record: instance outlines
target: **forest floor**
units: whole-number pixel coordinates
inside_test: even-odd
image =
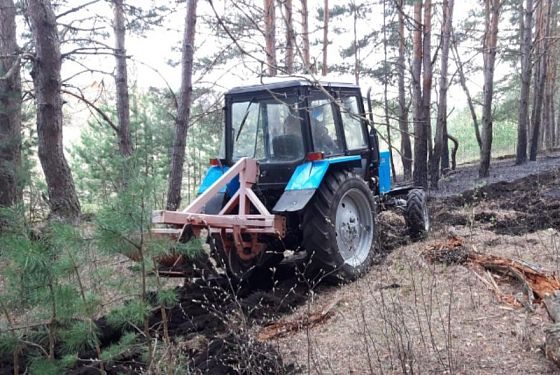
[[[447,265],[433,263],[425,256],[430,249],[445,247],[450,238],[461,242],[464,250],[506,257],[539,265],[548,272],[558,274],[560,269],[560,160],[557,155],[526,166],[512,168],[513,160],[498,161],[492,168],[491,184],[485,185],[475,179],[478,166],[463,166],[444,182],[444,187],[430,198],[432,230],[428,238],[422,242],[404,244],[391,252],[363,278],[351,284],[322,289],[284,320],[297,320],[308,311],[320,311],[333,303],[332,318],[320,325],[273,340],[285,360],[313,373],[458,373],[481,374],[537,374],[558,373],[558,368],[544,357],[544,328],[551,323],[543,303],[518,307],[499,299],[497,290],[503,295],[510,295],[519,300],[523,300],[523,288],[509,278],[487,273],[482,268],[450,260]],[[379,218],[381,240],[393,238],[404,230],[404,222],[395,214],[386,211]],[[478,187],[465,191],[459,187]]]
[[[523,288],[509,278],[493,274],[454,258],[439,263],[427,256],[431,249],[445,247],[449,241],[459,242],[462,250],[502,256],[537,264],[550,273],[560,273],[560,154],[552,154],[535,164],[513,168],[511,158],[494,163],[488,185],[476,179],[477,165],[464,165],[443,181],[440,191],[431,193],[429,203],[432,229],[427,239],[412,243],[406,234],[406,225],[401,215],[390,211],[381,213],[378,218],[378,260],[362,279],[344,285],[314,284],[297,276],[299,268],[279,267],[273,278],[253,279],[252,288],[235,287],[224,279],[219,283],[200,280],[188,283],[178,289],[180,304],[167,311],[169,333],[195,373],[315,373],[319,374],[360,373],[390,374],[395,373],[550,374],[558,372],[558,368],[544,357],[544,329],[551,323],[543,304],[513,305],[512,300],[524,301]],[[106,367],[108,374],[136,373],[144,367],[139,352],[133,352]],[[104,317],[97,322],[100,329],[102,350],[119,341],[123,333],[108,326]],[[154,332],[162,332],[161,315],[156,310],[149,321]],[[72,374],[98,374],[89,363],[73,369]],[[10,372],[10,358],[0,358],[0,374]],[[89,358],[85,352],[80,358]]]

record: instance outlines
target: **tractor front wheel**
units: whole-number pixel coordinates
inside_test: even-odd
[[[375,205],[373,196],[371,191],[363,179],[347,171],[333,171],[325,178],[312,200],[306,208],[303,217],[303,245],[307,252],[311,256],[312,266],[316,267],[327,274],[331,272],[343,280],[354,280],[366,271],[373,261],[374,255],[374,245],[376,236],[375,213]]]
[[[407,196],[406,212],[405,217],[410,236],[414,239],[422,239],[426,237],[430,228],[430,224],[426,200],[426,195],[423,189],[412,189]]]

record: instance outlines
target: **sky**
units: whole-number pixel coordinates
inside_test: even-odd
[[[133,34],[127,35],[127,53],[131,56],[129,77],[137,86],[145,88],[152,86],[164,87],[168,84],[177,91],[180,81],[180,66],[170,66],[167,61],[180,61],[180,49],[186,11],[183,3],[175,12],[167,16],[164,26],[149,30],[141,36]],[[232,87],[242,84],[250,73],[238,66],[228,66],[207,77],[195,77],[195,81],[200,80],[216,82],[226,90]],[[196,46],[196,55],[201,56],[209,55],[219,47],[212,31],[205,27],[204,23],[199,21],[197,25]],[[346,18],[343,23],[334,20],[331,26],[338,28],[348,28],[347,33],[335,36],[331,31],[332,43],[329,47],[329,58],[332,63],[337,63],[341,60],[338,56],[339,50],[352,42],[352,33]],[[309,0],[310,13],[310,30],[315,30],[310,39],[319,41],[322,36],[321,23],[314,18],[318,8],[323,6],[321,0]],[[478,1],[456,1],[455,19],[457,25],[471,9],[477,5]],[[374,65],[376,61],[382,61],[383,57],[381,45],[374,51],[368,46],[362,50],[362,56],[368,59],[368,65]],[[358,23],[358,34],[367,34],[370,25],[379,22],[379,13],[383,11],[380,5],[377,12],[372,12],[372,19],[365,20]],[[102,2],[89,7],[87,12],[94,14],[101,14],[110,19],[111,11],[109,4]],[[115,63],[111,56],[104,56],[99,59],[99,67],[111,72]],[[211,15],[212,11],[206,0],[199,0],[198,15]],[[321,45],[311,45],[311,57],[321,60]],[[342,5],[348,2],[341,0],[330,0],[331,6]],[[135,4],[148,6],[151,0],[136,0]],[[67,75],[73,74],[75,68],[68,64],[65,71]],[[296,33],[299,28],[299,15],[295,15],[296,26]],[[364,85],[375,84],[364,77],[362,80]],[[341,76],[350,81],[354,81],[353,75]],[[281,40],[283,36],[279,27],[277,39]],[[220,14],[224,10],[217,3],[216,8]],[[434,25],[434,33],[439,32],[438,25]],[[86,77],[82,78],[86,82],[94,77]],[[255,4],[261,5],[261,1],[256,0]],[[155,73],[154,68],[160,73]],[[294,4],[300,3],[294,0]]]
[[[165,63],[169,60],[179,61],[180,57],[179,49],[181,41],[186,11],[184,5],[168,19],[165,29],[155,29],[148,32],[143,37],[129,36],[127,50],[136,62],[131,63],[131,76],[140,87],[164,86],[163,78],[154,73],[148,66],[156,68],[174,89],[178,90],[180,82],[180,66],[171,66]],[[248,78],[257,78],[252,72],[237,65],[224,67],[205,77],[195,77],[195,81],[216,82],[218,88],[225,91],[233,86],[243,85]],[[347,19],[331,22],[331,28],[346,29],[345,33],[336,36],[330,31],[329,59],[331,63],[340,63],[339,50],[353,42],[352,28]],[[322,59],[321,44],[313,45],[313,40],[322,41],[322,24],[315,17],[319,8],[323,6],[323,0],[309,0],[309,15],[311,35],[311,56],[319,61]],[[196,55],[202,56],[209,55],[218,48],[213,32],[204,27],[203,22],[197,24],[196,47]],[[476,0],[455,1],[454,25],[460,25],[470,12],[480,7],[482,2]],[[369,19],[358,21],[358,35],[366,34],[373,27],[378,28],[383,8],[378,4]],[[361,55],[368,65],[373,66],[384,59],[382,45],[375,46],[367,46],[362,50]],[[466,106],[466,99],[459,84],[450,88],[448,100],[451,108],[462,108]],[[459,46],[463,63],[478,54],[473,61],[482,66],[482,58],[473,46]],[[482,73],[468,75],[468,85],[472,95],[482,91]],[[365,93],[370,86],[380,99],[382,87],[378,80],[362,77],[360,83]],[[441,10],[434,18],[432,45],[436,45],[440,30]],[[198,14],[213,15],[207,1],[199,0]],[[498,79],[510,72],[509,68],[498,63],[496,74]],[[354,74],[338,75],[329,74],[334,78],[354,82]],[[343,5],[349,2],[344,0],[330,0],[330,6]],[[294,14],[296,33],[300,30],[299,14]],[[277,26],[277,40],[281,41],[283,37],[281,27]],[[397,96],[396,87],[389,87],[389,96]],[[454,63],[450,61],[449,74],[454,74],[456,70]],[[224,9],[217,5],[218,13],[222,14]],[[440,78],[434,74],[434,85]],[[256,0],[255,4],[262,5],[262,0]],[[294,0],[294,6],[300,3]],[[483,28],[482,22],[479,29]],[[282,56],[280,51],[278,57]]]

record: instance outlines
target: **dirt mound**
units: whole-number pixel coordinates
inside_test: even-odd
[[[184,343],[184,349],[188,355],[190,368],[194,373],[209,374],[227,374],[268,373],[287,374],[295,372],[293,366],[284,364],[276,349],[269,345],[257,341],[247,332],[251,326],[267,322],[291,311],[307,299],[302,288],[296,284],[294,279],[279,280],[275,288],[268,290],[251,290],[234,286],[225,279],[218,283],[200,280],[185,285],[178,290],[180,304],[167,311],[169,335]],[[163,327],[159,310],[151,317],[150,324],[160,334]]]
[[[560,170],[556,169],[544,173],[532,175],[510,182],[498,182],[467,191],[458,196],[449,198],[442,201],[436,207],[437,214],[436,219],[442,223],[458,225],[467,225],[466,217],[462,216],[456,210],[467,205],[478,206],[483,204],[490,205],[490,210],[486,208],[482,211],[475,214],[474,221],[481,223],[488,223],[493,231],[499,234],[520,235],[549,228],[560,229]],[[502,210],[516,213],[503,217],[496,216],[495,211]]]
[[[377,237],[376,248],[378,252],[378,256],[377,263],[381,260],[389,253],[396,248],[404,245],[410,242],[410,238],[408,234],[407,227],[403,215],[392,211],[384,211],[378,214],[376,225],[377,223]]]
[[[307,299],[306,289],[294,277],[283,280],[275,279],[272,288],[258,291],[258,285],[251,289],[241,286],[235,286],[226,279],[207,281],[200,279],[177,289],[179,304],[166,310],[168,334],[188,366],[190,374],[291,374],[296,372],[294,366],[284,363],[276,348],[268,344],[256,340],[250,331],[253,326],[266,323],[290,312]],[[138,350],[127,350],[116,360],[104,366],[107,374],[136,374],[146,371],[144,354]],[[136,332],[137,328],[132,326],[117,329],[107,323],[107,319],[103,317],[96,322],[100,333],[100,346],[102,351],[117,343],[128,332]],[[80,364],[68,372],[77,375],[100,374],[95,360],[90,361],[85,358],[96,358],[96,352],[79,352]],[[149,320],[151,337],[163,337],[164,326],[160,309],[155,309]],[[0,354],[0,374],[11,374],[13,366],[11,353]],[[28,348],[20,354],[20,370],[25,368],[25,360],[33,356],[32,348]]]

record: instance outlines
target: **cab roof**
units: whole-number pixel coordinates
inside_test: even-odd
[[[338,88],[346,88],[359,89],[359,86],[346,82],[337,82],[333,80],[325,81],[321,80],[317,80],[310,76],[279,76],[275,77],[264,77],[258,81],[248,82],[247,85],[235,87],[227,92],[227,95],[248,93],[260,91],[270,91],[274,90],[298,87],[316,87],[320,86]]]

